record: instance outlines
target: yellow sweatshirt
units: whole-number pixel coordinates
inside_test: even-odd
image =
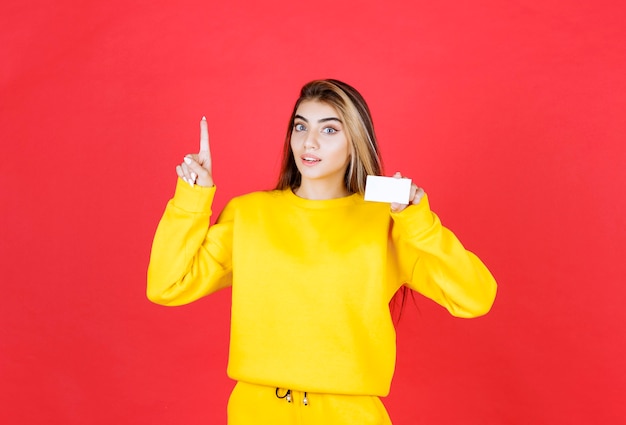
[[[400,286],[405,284],[445,307],[456,317],[474,317],[488,313],[495,297],[496,282],[481,261],[464,247],[430,210],[427,197],[399,213],[390,213],[389,204],[364,201],[361,194],[330,200],[308,200],[297,197],[290,190],[257,192],[235,198],[229,202],[215,224],[209,227],[214,188],[190,187],[179,179],[174,198],[168,204],[155,235],[148,272],[147,296],[152,302],[165,305],[186,304],[232,284],[232,314],[228,374],[232,379],[257,384],[320,393],[384,396],[388,394],[395,364],[395,334],[388,303]]]

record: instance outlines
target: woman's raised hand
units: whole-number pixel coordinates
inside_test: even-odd
[[[411,189],[409,199],[409,204],[391,203],[391,208],[392,212],[400,212],[405,209],[409,205],[417,205],[425,195],[424,190],[416,185],[417,184],[411,183]],[[396,178],[403,178],[400,172],[396,172],[393,177]]]
[[[191,186],[197,185],[205,187],[210,187],[214,185],[212,174],[212,163],[209,142],[208,126],[205,116],[200,122],[200,151],[196,154],[189,154],[184,157],[183,162],[176,167],[177,175]]]

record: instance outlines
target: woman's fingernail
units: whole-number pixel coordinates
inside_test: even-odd
[[[192,172],[191,175],[191,179],[194,183],[196,181],[197,177],[197,175],[196,174]]]
[[[188,157],[184,157],[184,162],[189,165],[190,163],[191,165],[191,159]]]
[[[206,121],[206,117],[204,115],[202,118],[203,121]]]
[[[193,188],[194,186],[194,182],[192,180],[188,180],[189,185]]]

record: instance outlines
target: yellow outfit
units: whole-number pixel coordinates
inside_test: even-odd
[[[290,190],[257,192],[235,198],[229,202],[215,224],[208,227],[215,188],[190,187],[180,180],[174,197],[168,204],[155,236],[148,272],[147,298],[158,304],[171,305],[186,304],[232,284],[232,316],[228,375],[239,382],[228,405],[231,414],[242,393],[251,394],[260,388],[272,395],[275,388],[290,389],[294,395],[311,394],[308,408],[330,395],[365,396],[384,396],[388,394],[395,363],[395,332],[387,303],[403,283],[437,302],[455,316],[474,317],[487,313],[495,297],[496,283],[488,270],[477,257],[467,250],[430,210],[427,197],[399,213],[390,213],[389,204],[365,202],[360,194],[329,200],[308,200],[297,197]],[[380,406],[366,397],[367,403],[375,412]],[[229,413],[230,423],[250,423],[237,420]],[[274,396],[276,402],[286,402]]]

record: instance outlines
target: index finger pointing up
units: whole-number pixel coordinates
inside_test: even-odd
[[[201,121],[200,122],[200,152],[209,152],[209,140],[208,127],[207,122],[205,117],[203,116]]]

